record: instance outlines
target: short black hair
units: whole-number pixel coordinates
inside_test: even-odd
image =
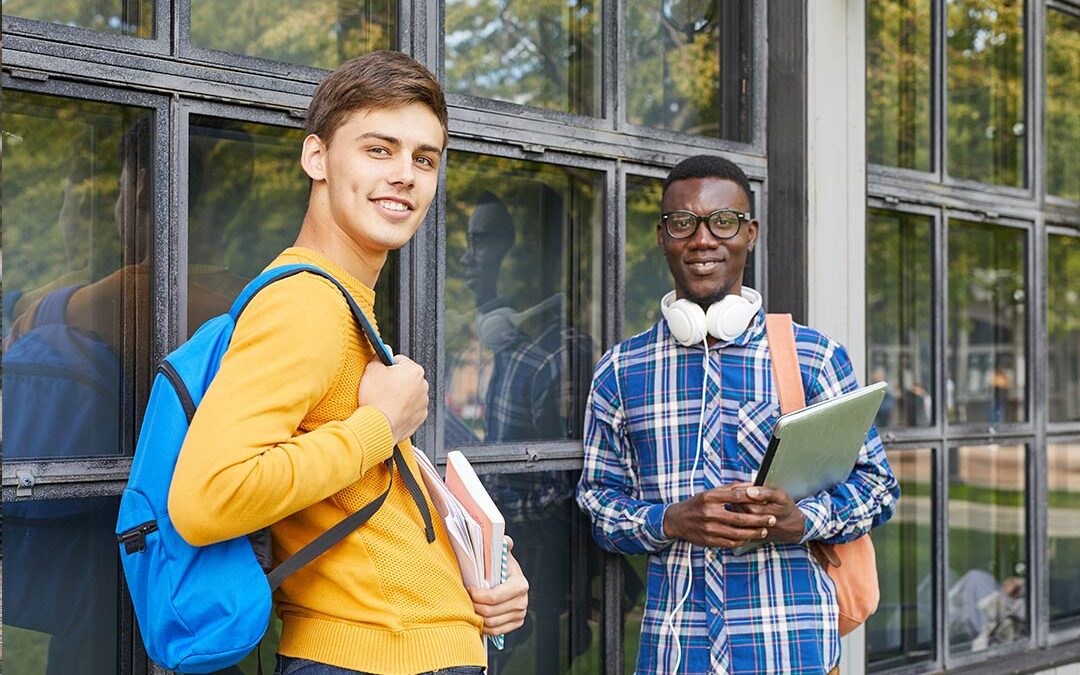
[[[742,169],[735,163],[722,157],[711,155],[696,155],[683,160],[673,167],[665,179],[663,185],[663,195],[665,195],[670,185],[679,180],[695,178],[714,178],[732,181],[742,188],[746,196],[748,203],[752,203],[752,195],[749,181]]]

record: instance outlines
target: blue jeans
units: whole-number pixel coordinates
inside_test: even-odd
[[[369,673],[342,668],[305,659],[289,657],[278,654],[274,675],[374,675]],[[417,675],[484,675],[484,668],[477,666],[457,666],[423,673]]]

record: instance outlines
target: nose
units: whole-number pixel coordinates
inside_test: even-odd
[[[466,250],[459,260],[462,265],[469,267],[473,265],[474,259],[474,255],[471,243],[471,241],[467,246]]]
[[[689,239],[689,245],[695,248],[715,248],[721,244],[721,240],[714,236],[705,222],[699,221],[696,229],[694,233]]]
[[[415,182],[415,168],[412,157],[406,154],[402,154],[394,161],[391,173],[388,177],[389,182],[394,185],[400,187],[411,188]]]

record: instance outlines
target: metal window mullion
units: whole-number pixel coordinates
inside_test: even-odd
[[[1023,109],[1025,116],[1025,186],[1040,204],[1044,197],[1045,173],[1043,167],[1046,147],[1043,135],[1043,125],[1045,73],[1043,69],[1043,47],[1046,38],[1044,2],[1029,0],[1025,4],[1022,28],[1024,32],[1024,85],[1022,90],[1025,98]]]
[[[933,605],[933,663],[936,670],[943,670],[948,663],[948,619],[946,610],[948,594],[947,584],[948,562],[948,493],[949,447],[948,441],[944,440],[935,446],[932,505],[934,512],[932,517],[933,527]]]
[[[932,174],[938,184],[944,183],[948,174],[947,169],[948,154],[946,137],[948,126],[947,113],[947,10],[945,0],[930,0],[932,4],[931,15],[931,37],[932,99],[931,103],[933,166]]]
[[[934,662],[939,669],[945,666],[949,646],[946,614],[948,557],[948,456],[949,452],[948,433],[949,427],[946,383],[948,370],[948,235],[948,218],[945,209],[937,209],[932,219],[932,284],[935,289],[933,307],[932,330],[934,348],[935,390],[935,426],[939,434],[935,462],[933,504],[934,608]]]
[[[447,161],[441,164],[437,193],[423,225],[401,251],[399,269],[398,306],[400,349],[424,368],[429,385],[429,416],[414,436],[416,444],[435,463],[445,462],[446,449],[444,441],[446,379],[445,303],[446,257],[445,241],[446,215],[446,183]]]
[[[1048,268],[1047,262],[1048,240],[1045,224],[1040,218],[1033,229],[1031,237],[1030,274],[1033,292],[1027,294],[1031,330],[1029,348],[1032,354],[1032,376],[1027,383],[1033,411],[1032,421],[1035,428],[1035,437],[1031,453],[1031,498],[1028,500],[1032,555],[1028,568],[1032,577],[1029,587],[1029,620],[1033,623],[1031,633],[1036,645],[1043,646],[1049,644],[1049,589],[1048,468],[1047,425],[1049,415],[1048,406],[1049,397],[1048,386],[1049,361],[1047,328]]]
[[[605,85],[605,89],[611,90],[611,95],[613,102],[613,108],[611,112],[606,114],[612,121],[615,130],[620,131],[627,127],[626,111],[627,83],[626,53],[627,45],[626,16],[627,4],[632,0],[607,0],[607,11],[613,15],[610,21],[604,23],[613,25],[604,36],[612,35],[614,44],[609,49],[605,46],[605,53],[610,53],[610,57],[614,62],[608,72],[612,73],[614,79]]]

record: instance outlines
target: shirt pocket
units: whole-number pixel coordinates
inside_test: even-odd
[[[771,440],[774,427],[779,415],[779,404],[774,401],[761,401],[751,400],[738,403],[737,412],[736,438],[738,449],[735,460],[738,466],[753,478],[760,467]]]

